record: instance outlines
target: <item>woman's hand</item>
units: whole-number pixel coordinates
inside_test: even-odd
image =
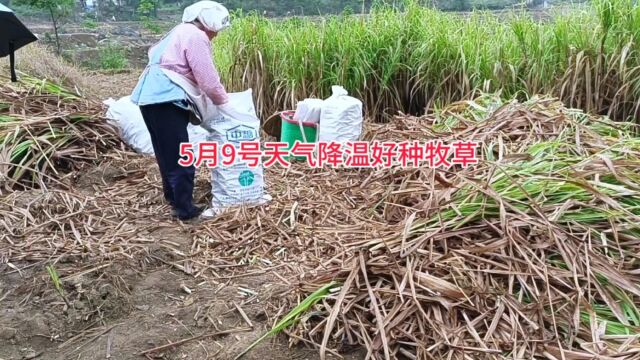
[[[220,113],[224,113],[228,115],[234,111],[229,102],[226,102],[220,105],[214,105],[216,106],[216,110],[215,112],[217,115],[207,119],[201,122],[200,126],[206,130],[210,132],[214,132],[212,125],[215,121],[217,119]]]

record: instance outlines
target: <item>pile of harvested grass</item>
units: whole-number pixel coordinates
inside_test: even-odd
[[[168,224],[157,217],[169,209],[161,201],[161,192],[157,186],[159,179],[150,177],[146,159],[136,156],[132,158],[121,152],[105,157],[102,168],[82,174],[80,187],[68,190],[54,189],[35,189],[11,192],[0,198],[0,241],[4,243],[2,249],[8,259],[14,263],[58,261],[63,257],[67,262],[89,257],[92,263],[97,265],[116,258],[133,258],[134,254],[144,253],[153,242],[148,234]],[[102,184],[107,177],[109,184]],[[122,165],[109,165],[113,163]],[[155,217],[154,221],[148,220]]]
[[[631,124],[610,122],[567,109],[553,99],[537,99],[525,104],[501,104],[486,98],[480,101],[455,104],[437,117],[397,119],[396,131],[381,125],[373,138],[434,137],[449,141],[461,137],[483,141],[482,155],[485,161],[473,168],[440,172],[430,169],[419,169],[396,177],[383,203],[397,205],[385,217],[388,223],[402,219],[401,224],[342,243],[346,250],[318,267],[319,274],[306,289],[310,291],[338,279],[342,284],[341,290],[323,301],[321,321],[304,321],[298,330],[320,345],[323,356],[331,339],[345,346],[365,345],[371,358],[453,359],[547,358],[551,359],[632,358],[640,357],[640,241],[640,140],[634,137]]]
[[[47,180],[59,180],[64,172],[77,169],[80,163],[95,161],[103,152],[120,144],[116,128],[105,121],[101,104],[83,98],[73,92],[48,81],[41,81],[24,75],[20,84],[16,86],[6,83],[0,84],[0,178],[1,187],[30,186],[37,184],[44,187]]]

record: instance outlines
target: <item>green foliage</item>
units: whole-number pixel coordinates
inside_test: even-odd
[[[46,19],[50,17],[49,13],[44,11],[44,10],[31,7],[24,4],[13,2],[15,3],[4,4],[9,7],[15,12],[18,17],[29,17]]]
[[[162,33],[162,29],[158,23],[153,20],[149,18],[144,18],[146,19],[142,19],[143,27],[144,28],[149,31],[155,34],[159,34]]]
[[[153,13],[157,3],[157,1],[153,0],[141,0],[139,3],[137,8],[138,16],[142,19],[151,17]]]
[[[159,5],[159,0],[141,0],[138,4],[137,11],[139,20],[142,21],[144,28],[152,32],[157,34],[161,32],[162,30],[158,24],[153,20],[157,14],[157,9]]]
[[[57,19],[67,16],[71,13],[73,9],[75,4],[75,0],[20,0],[15,3],[21,5],[25,5],[36,9],[43,10],[47,12],[53,17]]]
[[[230,9],[241,9],[246,12],[250,12],[254,11],[261,14],[265,13],[270,16],[299,15],[309,15],[311,16],[323,14],[338,14],[342,12],[346,9],[360,13],[364,2],[365,10],[370,8],[372,0],[341,0],[319,1],[293,0],[285,0],[281,1],[273,0],[256,1],[240,0],[229,0],[224,3]]]
[[[525,94],[549,93],[559,97],[570,106],[607,114],[616,118],[640,117],[640,16],[640,6],[633,7],[631,0],[597,0],[596,6],[577,7],[570,12],[553,14],[543,21],[536,20],[528,13],[516,11],[505,14],[474,12],[465,16],[443,12],[419,6],[417,2],[408,2],[403,12],[388,6],[376,7],[368,17],[345,16],[279,21],[270,20],[258,15],[243,16],[235,19],[233,28],[216,39],[215,51],[216,65],[221,69],[225,83],[234,91],[251,87],[255,90],[258,111],[265,116],[287,109],[294,109],[296,101],[309,97],[327,98],[330,94],[331,85],[339,84],[364,102],[367,114],[385,119],[397,112],[419,114],[427,108],[471,97],[479,91],[492,92],[501,91],[505,96],[523,99]]]
[[[127,68],[129,65],[126,55],[126,49],[120,46],[110,44],[100,50],[100,65],[102,69],[107,70],[121,70]]]
[[[56,290],[67,306],[70,307],[71,305],[67,299],[64,293],[64,290],[62,286],[62,283],[57,272],[53,266],[47,265],[46,269],[53,284]]]
[[[98,23],[94,20],[89,18],[90,19],[87,19],[83,20],[82,25],[84,28],[91,29],[95,29],[98,27]]]
[[[75,4],[75,0],[20,0],[16,3],[36,9],[42,10],[48,13],[54,28],[57,54],[60,54],[60,42],[58,34],[58,24],[61,19],[68,16],[72,13]]]
[[[367,13],[372,9],[384,6],[399,9],[404,9],[407,3],[417,2],[410,0],[324,0],[318,1],[296,0],[263,0],[259,1],[245,0],[228,0],[223,3],[231,10],[242,9],[244,13],[254,13],[270,16],[304,15],[309,16],[336,14]],[[418,0],[419,5],[434,7],[438,9],[452,11],[464,11],[472,9],[500,9],[513,6],[524,2],[524,0]],[[168,9],[174,0],[168,0],[166,5]],[[189,1],[188,4],[195,1]]]
[[[355,14],[355,13],[354,9],[350,6],[346,6],[342,12],[342,15],[346,15],[347,16]]]
[[[64,297],[64,293],[59,276],[57,272],[53,266],[47,266],[46,269],[55,288],[58,293],[63,297]]]

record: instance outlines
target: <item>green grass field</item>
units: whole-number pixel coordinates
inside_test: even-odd
[[[610,115],[618,119],[639,117],[640,103],[640,9],[629,0],[595,0],[592,5],[557,14],[542,23],[523,11],[499,15],[477,11],[467,16],[437,11],[409,2],[404,12],[388,7],[375,8],[369,17],[333,16],[314,21],[298,17],[276,22],[255,14],[235,18],[233,30],[221,35],[214,45],[216,62],[223,72],[226,84],[234,91],[252,87],[256,93],[258,107],[263,116],[282,110],[294,108],[296,101],[308,97],[327,97],[332,84],[340,84],[364,101],[368,114],[380,117],[398,112],[420,113],[426,108],[470,97],[479,91],[500,92],[505,96],[523,98],[539,93],[548,93],[558,96],[570,106]]]

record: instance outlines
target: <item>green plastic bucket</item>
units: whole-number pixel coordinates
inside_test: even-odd
[[[316,142],[317,130],[317,124],[304,122],[301,123],[293,119],[294,113],[293,111],[287,111],[280,114],[282,122],[281,123],[281,141],[288,144],[287,150],[291,149],[297,141],[301,143],[312,143]],[[296,157],[293,157],[293,159],[302,161],[306,160],[306,156],[300,156]],[[285,158],[290,161],[289,157]]]

